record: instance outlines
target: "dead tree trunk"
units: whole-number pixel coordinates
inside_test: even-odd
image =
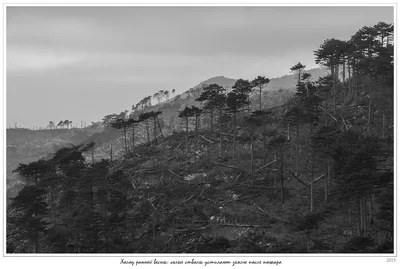
[[[236,111],[234,111],[233,114],[234,125],[233,134],[233,155],[235,159],[236,157]]]
[[[222,108],[220,108],[219,115],[220,116],[219,121],[220,135],[219,139],[220,147],[220,155],[222,155]]]
[[[335,67],[337,66],[332,65],[331,70],[333,78],[333,100],[334,98],[333,103],[334,103],[333,105],[334,107],[333,114],[336,115],[336,94],[337,88],[336,90],[337,82],[337,72],[335,72],[337,68]]]
[[[251,178],[253,178],[254,171],[253,162],[253,131],[251,134],[251,143],[250,147],[251,159]]]
[[[299,124],[297,124],[296,127],[296,173],[299,174]]]
[[[344,90],[346,89],[345,85],[346,81],[346,58],[347,57],[343,56],[343,86]]]
[[[325,194],[324,192],[325,196],[324,198],[325,200],[323,201],[327,202],[328,198],[328,164],[329,166],[328,158],[330,157],[326,157],[325,172],[325,178],[324,182]]]
[[[353,93],[352,89],[353,85],[352,86],[353,82],[353,79],[351,75],[351,71],[350,58],[348,61],[348,66],[347,64],[348,70],[348,74],[349,86],[348,84],[349,90],[349,98],[351,97]]]
[[[157,128],[156,121],[156,117],[154,117],[153,120],[153,131],[154,143],[157,144]]]
[[[263,134],[263,165],[266,165],[266,153],[267,147],[266,143],[267,145],[266,140],[266,136],[267,135]]]
[[[148,119],[145,120],[146,130],[148,143],[150,143],[150,140],[149,127]]]
[[[112,141],[110,141],[110,159],[111,163],[113,160],[113,156],[112,145]]]
[[[311,188],[310,193],[310,211],[312,214],[313,210],[313,197],[314,181],[314,164],[315,158],[316,157],[312,156],[311,167],[311,177],[310,190]]]
[[[213,116],[214,112],[213,114],[214,110],[214,109],[215,108],[211,107],[210,114],[210,130],[212,134],[213,130],[213,120],[214,114]]]
[[[156,118],[158,125],[161,136],[162,137],[164,137],[162,131],[161,125],[159,120],[157,116]]]
[[[280,153],[281,157],[280,172],[281,186],[281,202],[283,205],[284,201],[284,159],[283,146],[282,144],[280,148],[281,154]]]

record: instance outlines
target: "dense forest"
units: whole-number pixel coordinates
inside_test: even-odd
[[[124,152],[123,156],[115,157],[110,143],[109,158],[98,159],[93,156],[96,143],[85,143],[61,148],[49,157],[18,166],[14,172],[24,179],[24,186],[16,196],[8,199],[7,212],[7,253],[392,253],[394,237],[393,136],[394,104],[393,25],[380,22],[372,27],[363,27],[348,40],[327,39],[314,52],[316,63],[330,70],[330,75],[314,79],[305,71],[306,66],[295,61],[290,70],[297,78],[296,93],[283,105],[266,109],[262,96],[264,87],[271,81],[265,77],[259,76],[251,80],[237,79],[231,90],[217,84],[203,85],[196,100],[202,105],[187,106],[179,112],[180,130],[167,135],[163,131],[163,111],[151,110],[151,96],[145,98],[132,107],[134,112],[108,115],[103,120],[104,130],[118,130],[118,136],[122,137]],[[152,96],[160,102],[171,97],[169,91],[159,91]],[[68,128],[71,122],[62,121],[56,126]],[[145,137],[141,144],[137,137]],[[171,93],[175,98],[175,89]]]

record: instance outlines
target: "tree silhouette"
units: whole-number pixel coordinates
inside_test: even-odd
[[[115,119],[116,121],[117,116],[118,115],[114,113],[109,115],[104,116],[104,118],[102,120],[102,125],[106,128],[108,128]]]
[[[69,127],[69,120],[64,120],[63,125],[67,127],[68,130]]]
[[[57,127],[63,128],[64,127],[64,123],[65,122],[61,121],[57,124]]]
[[[160,103],[161,97],[160,99],[160,94],[161,93],[157,92],[153,94],[153,98],[157,99],[158,105]]]
[[[125,151],[126,155],[128,153],[127,142],[127,128],[128,128],[130,123],[129,120],[127,120],[119,118],[114,122],[111,123],[111,127],[118,129],[122,129],[124,137],[124,141]]]
[[[184,118],[186,123],[185,125],[186,127],[186,131],[188,134],[189,130],[189,119],[192,115],[191,110],[187,105],[181,112],[180,110],[178,117],[180,118]]]
[[[131,117],[128,121],[128,124],[132,129],[131,128],[132,132],[132,150],[134,149],[135,145],[135,128],[138,123],[140,123],[140,121],[138,120],[136,120],[132,118]]]
[[[25,186],[18,194],[16,197],[12,199],[11,208],[15,210],[15,214],[8,216],[10,224],[14,224],[19,231],[19,237],[23,240],[27,240],[33,244],[35,253],[41,252],[39,248],[39,243],[45,232],[47,223],[45,219],[47,211],[47,205],[45,201],[45,191],[43,188],[39,188],[35,186]]]
[[[157,126],[159,129],[161,137],[162,136],[163,136],[161,127],[159,121],[158,117],[161,113],[162,115],[162,111],[152,111],[148,112],[148,118],[152,118],[153,120],[153,126],[154,138],[154,142],[157,143]]]
[[[336,92],[337,74],[335,71],[335,67],[339,64],[341,60],[339,56],[340,54],[340,48],[342,41],[332,38],[333,39],[328,39],[324,41],[324,43],[320,45],[320,48],[316,51],[313,52],[316,57],[316,63],[325,66],[329,67],[331,70],[331,75],[333,79],[333,95],[334,101],[333,108],[333,114],[336,115],[336,105],[337,107],[336,100],[337,94]]]
[[[241,106],[243,113],[243,117],[245,114],[245,105],[247,105],[247,109],[249,110],[250,102],[250,94],[252,91],[252,85],[248,80],[238,79],[232,87],[235,90],[233,90],[238,96],[240,95],[247,98],[246,102],[245,104]]]
[[[198,133],[200,128],[199,126],[200,122],[199,123],[199,118],[203,110],[197,107],[193,106],[192,106],[190,110],[190,114],[195,118],[195,129],[196,133]]]
[[[147,136],[147,140],[149,144],[150,142],[150,130],[149,119],[151,118],[151,114],[148,113],[150,112],[146,112],[139,115],[139,120],[140,122],[144,122],[145,123],[145,127]]]
[[[252,80],[251,82],[253,87],[254,87],[258,88],[259,92],[259,109],[261,112],[262,108],[262,88],[264,88],[270,81],[269,79],[262,76],[258,76],[258,77]]]
[[[221,107],[221,99],[223,94],[225,90],[223,87],[217,84],[212,84],[208,85],[203,85],[203,90],[199,97],[195,100],[202,103],[204,102],[203,108],[208,111],[209,111],[210,115],[210,131],[213,132],[213,128],[214,110],[217,107]],[[221,112],[222,110],[220,108],[220,118],[221,116]]]
[[[306,66],[302,64],[299,61],[298,63],[290,68],[290,71],[297,76],[297,84],[300,84],[303,72]]]
[[[251,86],[250,82],[240,79],[238,79],[233,87],[234,90],[227,94],[227,112],[233,115],[233,152],[234,158],[236,155],[236,138],[237,118],[237,113],[247,105],[249,104],[248,98],[248,94],[249,94],[251,90]]]

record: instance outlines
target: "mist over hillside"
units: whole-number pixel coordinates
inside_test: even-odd
[[[50,156],[62,147],[81,143],[94,134],[102,132],[103,128],[98,128],[72,129],[42,130],[32,130],[21,128],[6,130],[7,144],[6,152],[7,186],[8,189],[15,189],[8,193],[12,198],[20,187],[14,188],[17,185],[21,183],[16,174],[12,172],[18,165],[20,162],[26,164],[37,160],[41,158],[45,158]]]
[[[270,82],[262,89],[269,91],[274,90],[285,89],[289,89],[294,91],[296,87],[297,79],[295,74],[288,74],[280,77],[270,78]],[[224,76],[216,76],[201,82],[189,90],[190,91],[200,88],[204,85],[211,84],[215,83],[227,89],[231,89],[237,80],[233,78],[228,78]],[[303,71],[311,74],[310,81],[317,81],[319,77],[323,77],[329,74],[329,71],[325,68],[315,68]]]
[[[7,129],[7,155],[9,159],[7,163],[7,174],[9,178],[13,178],[11,171],[19,162],[26,163],[44,157],[53,152],[62,146],[71,144],[95,142],[97,146],[96,153],[98,158],[108,157],[108,152],[110,148],[109,142],[114,140],[114,147],[115,154],[122,153],[122,142],[119,130],[111,129],[98,128],[82,130],[78,129],[64,129],[35,131],[26,129]],[[205,80],[199,83],[185,92],[159,104],[154,103],[153,105],[145,108],[144,111],[154,110],[163,112],[161,121],[164,133],[167,135],[182,129],[181,120],[177,117],[179,112],[186,106],[201,106],[200,102],[194,100],[200,96],[203,89],[203,85],[218,84],[230,92],[237,79],[221,76],[217,76]],[[270,108],[282,105],[291,97],[296,87],[296,78],[294,74],[289,74],[276,78],[271,78],[269,83],[263,89],[263,108]],[[326,70],[321,67],[305,71],[311,74],[311,81],[316,81],[320,77],[326,75]],[[139,137],[137,142],[145,142],[145,136]],[[252,99],[258,99],[257,94],[253,94]],[[138,115],[138,111],[131,116]]]

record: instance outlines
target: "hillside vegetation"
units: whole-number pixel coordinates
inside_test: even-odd
[[[82,143],[89,137],[96,133],[102,132],[103,128],[68,129],[46,130],[32,130],[19,128],[17,129],[6,129],[7,145],[6,153],[7,167],[7,197],[9,198],[14,197],[21,188],[22,188],[23,182],[18,176],[18,175],[12,172],[21,162],[26,164],[51,155],[56,151],[64,146]]]
[[[14,170],[25,182],[25,187],[11,200],[7,209],[7,253],[292,253],[393,253],[393,204],[394,200],[393,175],[393,25],[380,22],[373,27],[362,27],[348,42],[329,38],[314,52],[316,62],[329,70],[329,74],[315,79],[300,62],[289,68],[296,80],[296,87],[284,102],[269,106],[264,103],[273,91],[264,90],[271,80],[260,76],[252,80],[224,80],[234,84],[204,83],[169,101],[169,93],[159,92],[154,95],[160,104],[151,105],[152,95],[133,106],[133,111],[104,116],[104,132],[92,136],[80,144],[59,149],[48,158],[20,165]]]

